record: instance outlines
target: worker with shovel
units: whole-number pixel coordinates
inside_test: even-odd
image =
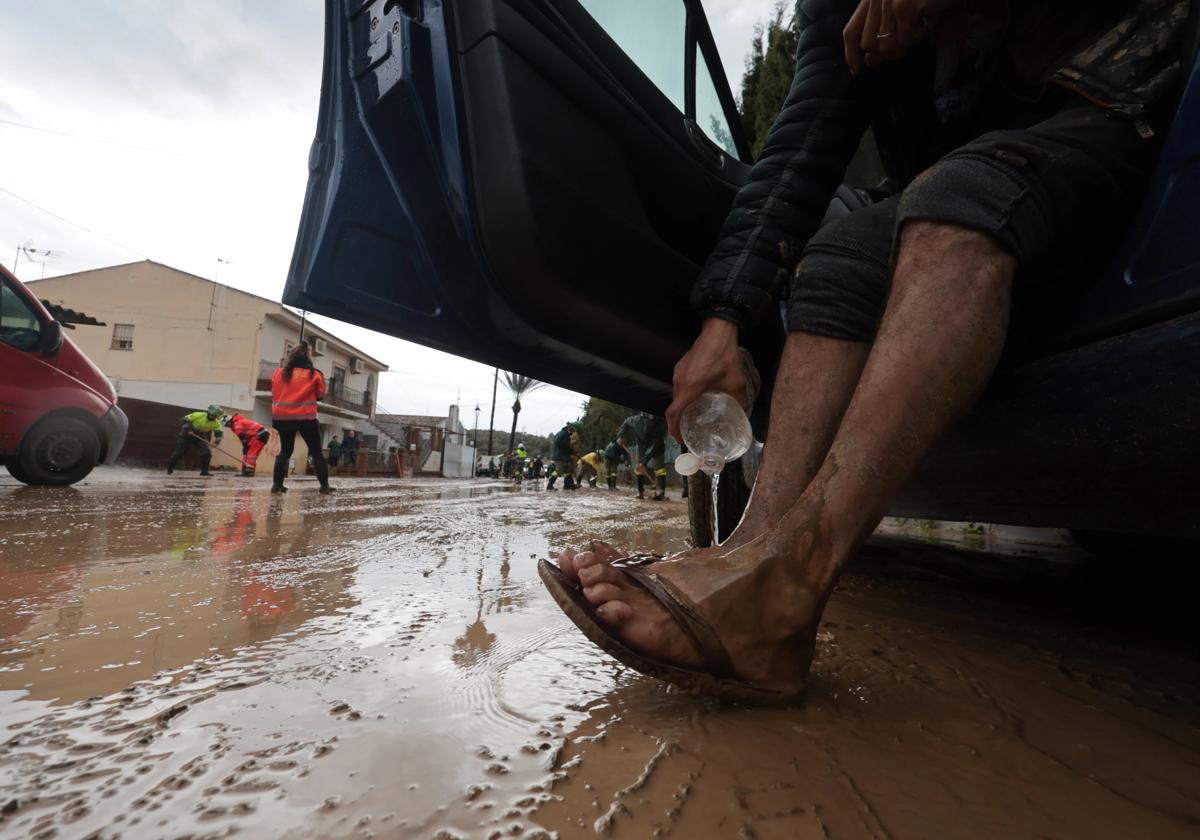
[[[168,462],[167,473],[172,475],[176,464],[191,447],[199,451],[201,476],[210,476],[209,467],[212,456],[209,440],[213,436],[218,447],[223,437],[221,422],[224,411],[220,406],[210,405],[206,410],[193,412],[181,418],[181,426],[175,449]]]
[[[226,415],[221,422],[241,440],[243,455],[241,462],[241,476],[254,477],[258,457],[264,446],[270,441],[270,432],[265,426],[239,414]]]

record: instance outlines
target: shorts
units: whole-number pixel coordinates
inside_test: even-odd
[[[794,274],[786,308],[787,329],[852,341],[871,341],[877,331],[890,290],[896,246],[903,223],[914,219],[946,223],[986,233],[1017,260],[1017,288],[1064,278],[1093,276],[1114,256],[1155,164],[1159,143],[1141,138],[1132,120],[1113,114],[1062,90],[1047,97],[1049,116],[1025,127],[990,130],[954,150],[917,176],[902,193],[858,210],[821,228],[809,241]]]

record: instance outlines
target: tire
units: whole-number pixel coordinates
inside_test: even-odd
[[[75,483],[87,476],[97,464],[100,451],[99,437],[90,425],[75,417],[54,417],[38,423],[24,438],[17,459],[20,475],[13,473],[15,477],[29,484],[63,486]]]
[[[16,461],[14,455],[14,459],[9,461],[5,466],[12,477],[23,483],[30,483],[28,479],[20,469],[19,463]]]
[[[719,532],[719,542],[727,539],[740,520],[748,502],[750,489],[744,478],[741,462],[728,463],[722,471],[718,489],[717,507]],[[711,480],[706,473],[698,472],[688,477],[688,512],[692,543],[697,549],[713,545]]]

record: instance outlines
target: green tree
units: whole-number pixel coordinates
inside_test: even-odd
[[[580,421],[579,435],[582,445],[588,450],[603,449],[614,436],[625,418],[635,413],[635,410],[612,402],[596,398],[590,398],[583,406],[583,415]]]
[[[546,384],[524,375],[505,372],[503,376],[503,381],[514,397],[514,403],[512,407],[513,419],[509,439],[509,446],[513,448],[515,439],[519,414],[522,408],[521,403],[522,397],[541,387]]]
[[[760,154],[770,129],[781,110],[793,80],[798,42],[798,31],[796,17],[789,12],[785,0],[777,0],[773,13],[766,23],[756,26],[750,53],[747,58],[739,97],[740,113],[746,136],[755,158]]]

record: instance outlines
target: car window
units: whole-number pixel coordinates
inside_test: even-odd
[[[36,313],[17,292],[6,282],[0,289],[0,341],[21,350],[30,351],[37,347],[41,332],[41,323]]]
[[[685,52],[687,36],[687,13],[682,0],[581,0],[581,4],[646,75],[682,112],[686,112],[685,91]]]
[[[721,147],[733,158],[738,158],[738,152],[709,68],[698,46],[696,46],[696,114],[695,121],[711,140]]]

